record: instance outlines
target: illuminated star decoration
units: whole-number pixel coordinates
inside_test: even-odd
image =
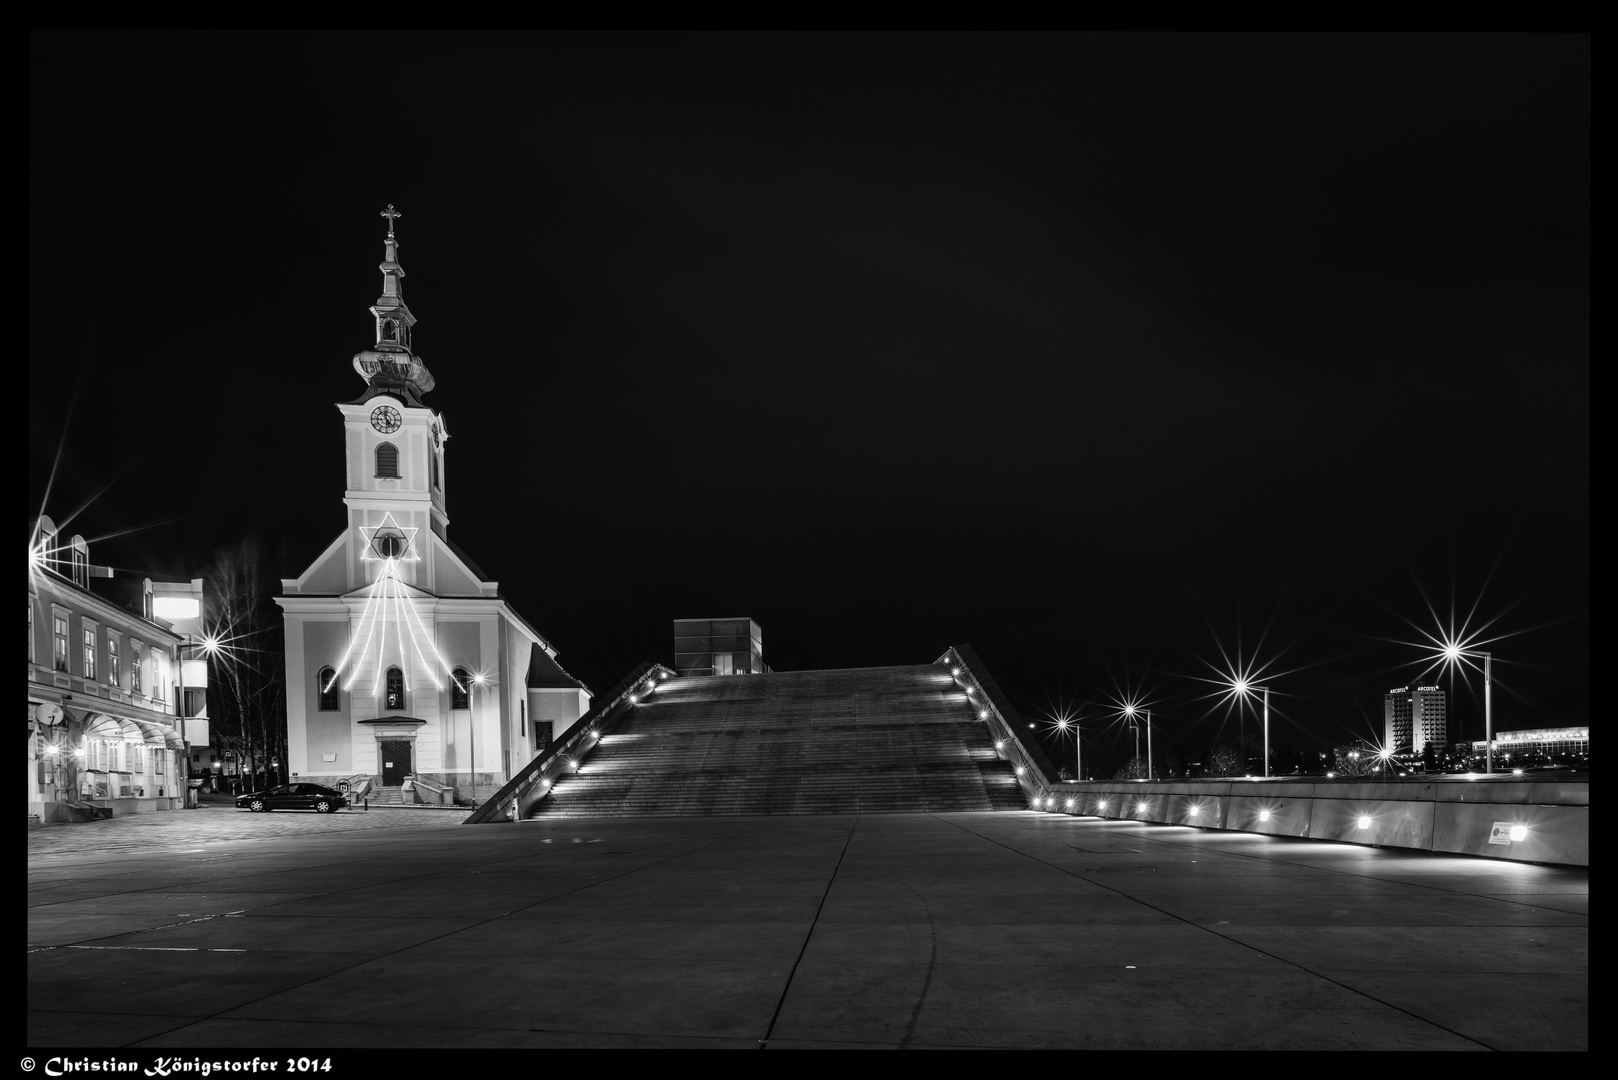
[[[421,561],[415,545],[418,528],[400,526],[389,512],[378,525],[358,527],[362,541],[361,562],[377,565],[377,576],[371,584],[358,628],[324,689],[328,690],[351,660],[355,661],[343,689],[350,689],[360,673],[362,657],[374,656],[375,674],[372,690],[374,696],[381,696],[391,648],[405,679],[405,691],[410,691],[411,654],[440,690],[445,685],[438,672],[450,669],[420,616],[408,585],[399,578],[401,565]],[[436,664],[428,660],[423,646],[436,658]]]
[[[391,513],[386,513],[380,525],[358,527],[364,542],[360,560],[367,562],[399,563],[419,561],[420,557],[415,548],[415,537],[419,530],[415,527],[401,527],[395,521]]]

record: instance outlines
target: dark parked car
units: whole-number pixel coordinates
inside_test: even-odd
[[[293,783],[239,796],[236,800],[236,806],[258,812],[286,809],[313,810],[318,813],[329,813],[349,805],[347,798],[342,794],[325,786],[309,783]]]

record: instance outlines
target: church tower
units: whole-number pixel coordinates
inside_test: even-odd
[[[373,529],[369,539],[374,550],[356,552],[356,563],[385,556],[381,548],[404,543],[411,533],[429,530],[442,538],[447,535],[444,488],[444,447],[448,437],[443,418],[421,400],[436,384],[432,374],[410,347],[416,320],[405,302],[394,222],[400,215],[391,205],[381,214],[390,222],[382,264],[383,290],[370,310],[376,327],[374,345],[354,355],[352,365],[367,385],[361,397],[341,406],[346,430],[347,479],[345,497],[352,529]],[[417,544],[416,558],[399,568],[404,580],[432,591],[435,567],[420,558],[425,548]],[[354,565],[355,581],[365,578],[364,567]]]
[[[285,615],[289,769],[304,781],[358,784],[367,778],[376,788],[436,792],[464,803],[485,796],[572,725],[588,709],[589,691],[555,664],[555,649],[499,595],[499,588],[447,538],[444,418],[423,400],[436,381],[413,347],[415,317],[404,301],[395,222],[402,215],[388,206],[382,293],[371,307],[374,342],[351,359],[366,388],[357,399],[338,405],[344,429],[345,477],[343,496],[348,526],[298,579],[283,579],[279,603]]]

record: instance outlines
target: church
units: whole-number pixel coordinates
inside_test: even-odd
[[[501,596],[497,584],[448,538],[446,449],[449,437],[444,417],[422,401],[436,381],[410,344],[415,320],[404,299],[394,220],[401,215],[390,205],[381,215],[387,219],[382,294],[371,308],[375,344],[352,357],[366,390],[356,399],[338,405],[344,430],[346,527],[298,578],[281,580],[285,639],[289,770],[297,780],[357,788],[368,778],[373,788],[410,791],[405,801],[479,802],[565,733],[589,709],[590,691],[558,666],[554,646]]]

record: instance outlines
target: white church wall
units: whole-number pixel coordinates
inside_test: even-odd
[[[299,591],[304,594],[321,595],[337,595],[348,592],[351,586],[348,565],[350,556],[349,539],[346,533],[341,541],[330,550],[325,557],[311,568]]]
[[[371,460],[366,452],[366,437],[362,430],[354,426],[348,426],[345,431],[345,447],[347,470],[347,489],[352,491],[366,490],[370,485]]]
[[[481,594],[481,583],[466,571],[434,534],[430,542],[433,547],[433,560],[437,587],[434,591],[440,595],[453,596],[476,596]]]
[[[573,727],[588,709],[588,695],[583,690],[562,688],[534,688],[528,690],[529,713],[531,721],[552,723],[552,740],[559,740]]]
[[[348,624],[345,618],[304,622],[302,638],[303,653],[304,691],[298,696],[304,712],[304,738],[301,744],[306,754],[305,768],[297,770],[303,778],[324,775],[344,776],[353,774],[353,727],[349,713],[352,691],[340,690],[346,679],[340,675],[338,679],[340,709],[336,711],[319,710],[320,686],[319,673],[325,666],[335,667],[341,661],[348,644]],[[325,761],[326,755],[333,755],[334,761]]]
[[[306,711],[303,706],[305,688],[308,681],[306,653],[302,620],[285,615],[284,638],[286,678],[288,772],[302,775],[309,773],[308,762]]]

